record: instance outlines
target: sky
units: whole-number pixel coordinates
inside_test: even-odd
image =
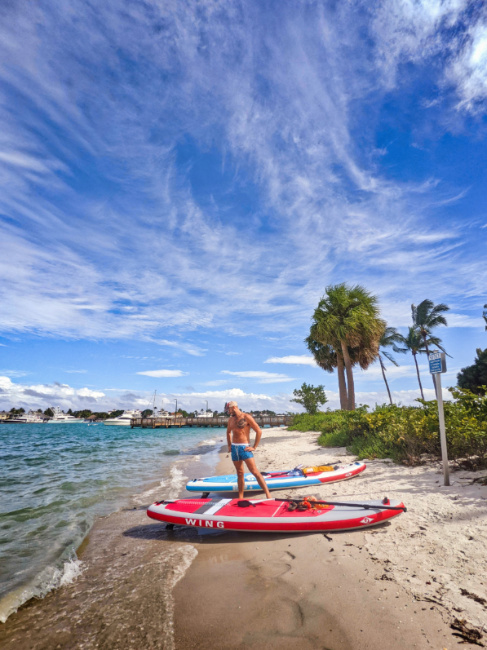
[[[302,410],[291,398],[303,382],[324,386],[330,409],[338,406],[337,377],[316,367],[304,344],[315,308],[329,284],[360,284],[378,298],[383,319],[404,334],[411,323],[411,304],[427,299],[449,305],[448,326],[436,330],[450,356],[442,386],[453,386],[460,369],[474,362],[476,347],[487,348],[482,309],[487,300],[487,211],[485,199],[487,168],[487,8],[484,3],[461,0],[334,1],[230,0],[151,0],[143,1],[39,0],[28,5],[6,0],[0,8],[0,407],[81,409],[146,408],[156,392],[157,407],[220,410],[229,398],[245,409]],[[396,355],[398,367],[388,363],[388,377],[395,402],[412,405],[420,393],[411,355]],[[374,405],[388,401],[379,366],[356,372],[357,403]],[[424,357],[419,363],[427,399],[435,396]]]

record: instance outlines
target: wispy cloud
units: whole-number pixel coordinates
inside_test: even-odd
[[[309,355],[288,355],[290,356],[278,357],[271,357],[264,361],[264,363],[289,364],[290,365],[306,365],[316,367],[317,365],[313,357]]]
[[[155,370],[141,371],[135,374],[142,375],[157,378],[170,378],[181,377],[189,374],[189,373],[178,370],[162,369]]]
[[[174,3],[153,7],[151,16],[139,6],[103,5],[96,20],[82,2],[71,3],[69,10],[45,3],[24,15],[11,9],[5,13],[2,30],[2,93],[5,107],[20,97],[15,113],[2,109],[4,127],[1,158],[4,193],[1,209],[10,217],[3,225],[2,240],[9,251],[9,263],[1,265],[3,306],[0,323],[1,330],[99,338],[142,338],[200,357],[204,348],[166,338],[166,332],[219,328],[243,334],[251,323],[254,331],[280,331],[302,325],[327,283],[343,276],[342,260],[353,258],[357,278],[374,285],[376,264],[395,269],[403,282],[377,291],[387,299],[403,287],[422,289],[425,259],[441,270],[436,293],[460,292],[470,281],[459,252],[443,244],[463,233],[427,226],[423,215],[440,196],[436,185],[393,181],[381,174],[374,154],[359,152],[353,134],[358,125],[352,106],[371,91],[389,91],[401,61],[408,58],[419,65],[446,43],[438,31],[460,22],[466,2],[404,2],[379,5],[368,17],[369,6],[362,16],[347,2],[334,11],[318,4],[301,13],[280,7],[277,29],[268,29],[271,16],[256,5],[226,5],[217,16],[211,2],[183,8]],[[194,160],[205,162],[208,141],[215,142],[221,160],[230,171],[231,181],[222,174],[221,197],[211,202],[193,182],[186,166],[176,163],[182,131],[193,146]],[[467,104],[483,96],[483,33],[481,19],[469,30],[469,43],[450,72]],[[262,198],[257,211],[238,211],[230,198],[244,186]],[[269,254],[268,231],[279,233],[279,255]],[[477,71],[475,86],[461,86],[461,71]],[[245,300],[234,305],[228,298],[245,292]],[[80,163],[88,181],[81,187],[78,181]],[[366,17],[372,41],[362,37]],[[362,61],[375,61],[369,73]],[[195,20],[196,12],[202,12],[206,20]],[[154,36],[163,24],[163,38]],[[461,189],[450,200],[461,200]]]
[[[455,140],[454,147],[480,138],[486,107],[486,11],[463,0],[413,0],[291,4],[259,1],[163,3],[100,3],[95,14],[84,0],[57,3],[47,0],[23,12],[13,2],[4,5],[0,25],[0,183],[0,237],[5,255],[0,257],[0,333],[68,340],[139,343],[141,352],[127,350],[127,357],[145,361],[128,372],[154,378],[176,379],[190,372],[196,387],[224,385],[199,370],[200,357],[218,354],[241,355],[239,340],[266,344],[244,367],[257,368],[262,362],[300,366],[300,375],[315,365],[302,344],[313,310],[328,284],[344,281],[362,284],[379,297],[383,316],[399,329],[410,324],[410,304],[426,297],[450,304],[449,328],[483,328],[480,312],[487,284],[484,212],[478,161],[463,153],[449,159],[446,140]],[[274,410],[292,410],[288,394],[273,397],[252,391],[252,385],[294,382],[287,374],[226,370],[227,382],[238,380],[250,391],[240,395],[245,404],[275,404]],[[109,392],[110,398],[74,393],[73,400],[136,405],[146,399],[143,391]],[[50,399],[68,400],[69,388],[50,387],[45,389]],[[392,381],[414,377],[410,368],[387,370]],[[183,399],[194,405],[201,396],[187,389]],[[466,173],[450,174],[460,157]],[[11,385],[9,396],[26,398],[22,390]],[[358,381],[379,380],[376,368]],[[470,132],[472,115],[480,130]]]
[[[270,383],[279,383],[284,382],[293,381],[293,378],[283,374],[277,373],[271,373],[263,371],[229,371],[223,370],[222,373],[225,374],[238,377],[242,379],[252,379],[257,381],[257,383],[265,384]]]
[[[29,371],[10,369],[0,369],[0,375],[4,375],[8,377],[20,378],[21,377],[27,376],[31,373]]]

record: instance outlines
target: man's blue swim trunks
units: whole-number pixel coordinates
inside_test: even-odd
[[[231,455],[232,461],[242,461],[253,457],[253,453],[249,451],[245,451],[245,447],[252,446],[246,443],[240,444],[235,444],[231,443]]]

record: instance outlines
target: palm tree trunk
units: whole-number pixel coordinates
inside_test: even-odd
[[[379,358],[383,377],[387,390],[389,397],[391,406],[393,403],[391,394],[386,377],[384,364],[383,363],[381,355],[379,355]]]
[[[348,410],[355,410],[355,398],[354,387],[353,372],[350,357],[346,343],[342,339],[341,343],[343,358],[345,365],[346,374],[348,390]]]
[[[340,354],[337,353],[337,364],[338,380],[340,400],[340,408],[343,410],[347,410],[348,402],[348,398],[347,387],[345,377],[344,367],[344,363],[343,359]]]
[[[416,355],[416,353],[413,353],[413,355],[415,362],[417,373],[418,380],[420,388],[421,394],[422,399],[424,400],[424,395],[420,377],[419,369],[417,360]]]
[[[427,337],[425,333],[421,332],[422,334],[425,346],[427,359],[429,364],[429,350],[427,341]],[[437,387],[434,375],[433,374],[431,375],[434,386],[435,391],[436,399],[438,399],[438,394]]]

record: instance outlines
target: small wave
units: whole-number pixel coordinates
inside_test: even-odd
[[[180,451],[177,449],[170,449],[172,450],[167,450],[163,452],[163,455],[169,456],[178,455],[180,454]]]
[[[84,568],[82,561],[77,558],[67,561],[64,565],[64,569],[61,575],[59,586],[64,586],[71,583],[78,578],[81,574]]]
[[[165,487],[166,483],[163,478],[158,485],[146,491],[141,494],[133,496],[134,502],[140,505],[146,504],[149,498],[153,495],[161,490],[161,488]]]
[[[169,494],[165,497],[171,499],[178,498],[179,494],[186,482],[187,478],[183,472],[176,466],[172,466],[170,472],[170,477]]]
[[[62,568],[57,568],[47,567],[38,577],[34,584],[16,589],[6,595],[0,602],[0,622],[5,623],[8,617],[12,614],[16,612],[21,605],[33,598],[42,598],[51,591],[59,587],[68,585],[80,576],[84,568],[82,561],[78,559],[73,551],[72,557],[65,561]]]
[[[166,605],[167,619],[164,626],[164,632],[162,640],[162,647],[166,650],[175,650],[174,633],[174,601],[172,593],[174,588],[179,581],[185,574],[198,553],[195,547],[190,545],[178,548],[174,547],[159,560],[165,565],[166,571],[166,586],[163,597]]]

